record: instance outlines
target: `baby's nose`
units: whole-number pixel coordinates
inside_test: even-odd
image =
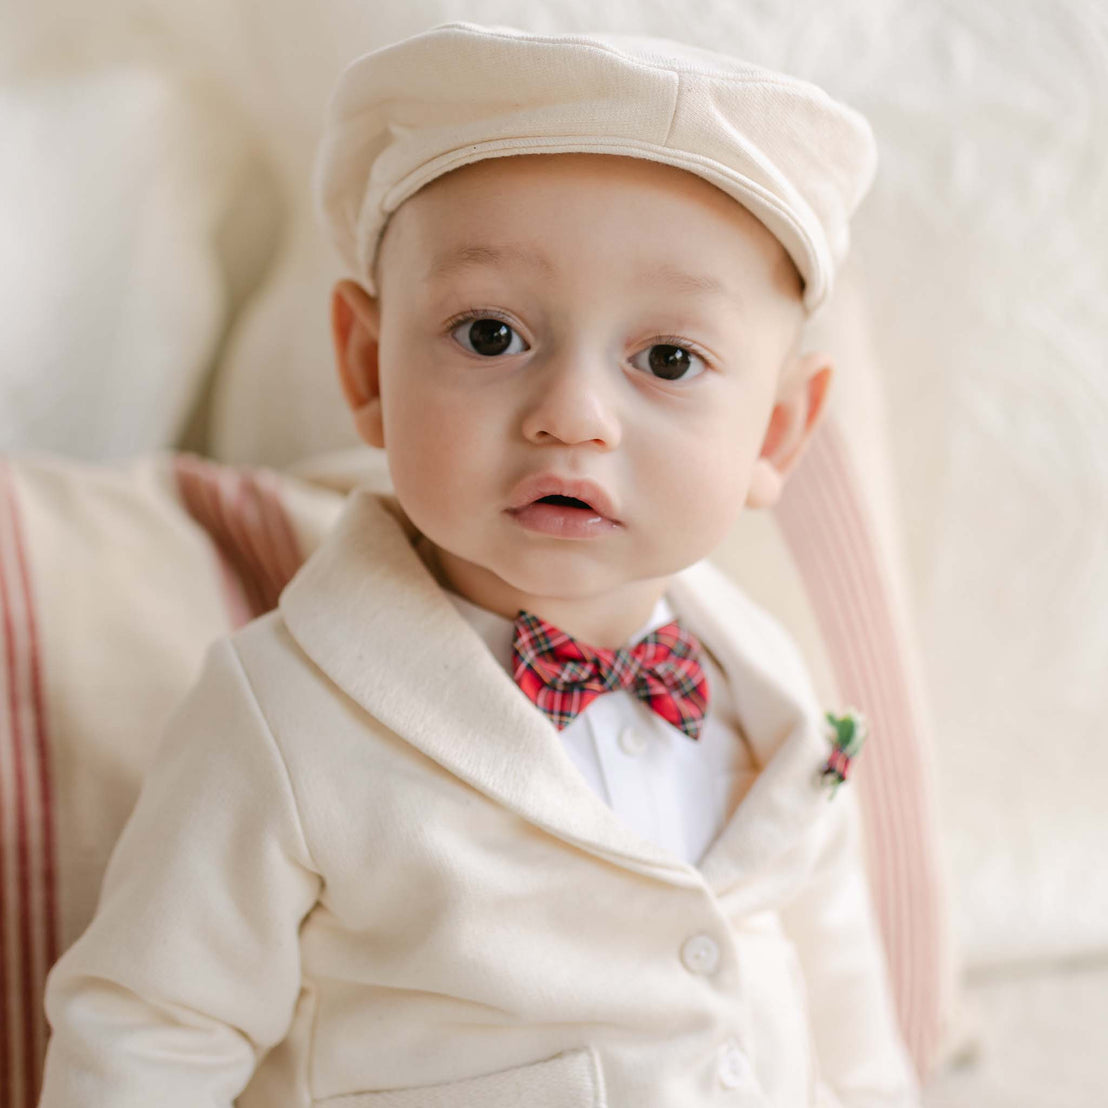
[[[593,442],[607,450],[618,446],[621,436],[613,369],[594,357],[578,355],[553,361],[534,377],[534,391],[523,420],[523,432],[528,441],[539,442],[556,440],[569,445]]]

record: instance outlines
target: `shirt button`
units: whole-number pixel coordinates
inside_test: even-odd
[[[721,1049],[719,1053],[717,1071],[720,1084],[726,1089],[735,1089],[745,1084],[750,1080],[751,1068],[747,1056],[735,1042],[727,1042]]]
[[[720,959],[720,950],[718,944],[708,934],[697,934],[687,939],[681,948],[681,958],[687,969],[696,974],[711,975],[717,969]]]
[[[633,756],[640,754],[646,746],[646,738],[632,727],[624,727],[619,735],[619,745],[626,754]]]

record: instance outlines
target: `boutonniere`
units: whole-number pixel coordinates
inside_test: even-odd
[[[856,710],[847,708],[841,716],[825,711],[825,725],[827,737],[833,748],[820,774],[820,783],[830,788],[830,796],[833,796],[839,785],[847,779],[853,761],[857,756],[868,734],[868,723],[864,715]]]

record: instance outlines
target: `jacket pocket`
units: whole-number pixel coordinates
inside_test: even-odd
[[[593,1048],[577,1048],[542,1061],[489,1074],[457,1081],[409,1088],[355,1093],[313,1102],[314,1108],[607,1108],[598,1058]]]

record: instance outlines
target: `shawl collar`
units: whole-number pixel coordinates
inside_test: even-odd
[[[674,608],[717,659],[731,686],[745,731],[763,770],[732,818],[695,867],[631,831],[586,784],[564,750],[554,726],[525,696],[444,594],[412,545],[419,534],[392,494],[361,488],[351,493],[340,520],[282,594],[279,609],[294,640],[323,672],[375,719],[467,783],[548,832],[624,866],[673,883],[695,886],[705,880],[718,894],[757,875],[789,850],[828,802],[815,780],[828,751],[804,668],[785,634],[720,571],[703,560],[673,577],[668,593]]]

